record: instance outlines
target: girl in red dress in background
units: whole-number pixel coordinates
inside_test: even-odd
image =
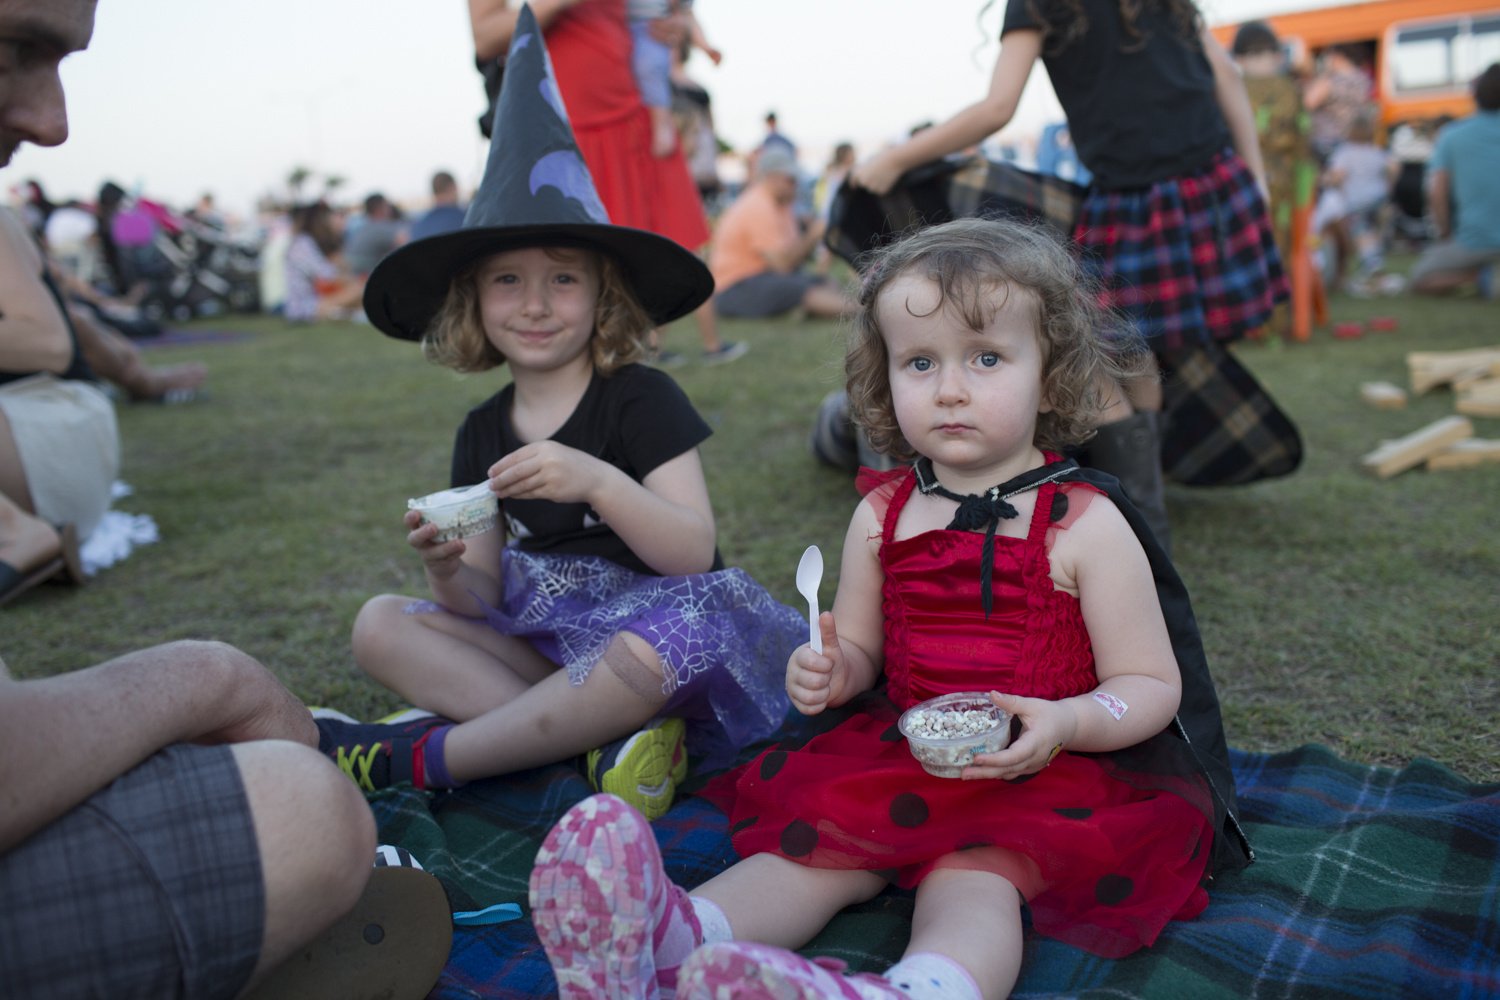
[[[664,157],[653,156],[651,115],[640,95],[631,66],[632,40],[623,0],[531,0],[530,6],[541,27],[575,139],[612,224],[646,230],[669,238],[691,250],[702,251],[711,233],[702,203],[679,146]],[[504,55],[510,44],[520,4],[502,0],[468,0],[477,59],[483,63]],[[740,346],[720,342],[711,302],[694,311],[706,360],[731,360],[744,352]]]
[[[533,917],[564,996],[999,997],[1010,993],[1020,972],[1023,904],[1036,931],[1111,958],[1151,945],[1168,922],[1201,913],[1225,793],[1174,730],[1179,704],[1199,703],[1204,675],[1189,667],[1152,578],[1172,573],[1143,547],[1141,516],[1055,453],[1091,435],[1119,385],[1149,363],[1145,354],[1101,337],[1095,300],[1065,248],[1041,230],[999,221],[962,220],[919,232],[881,252],[868,267],[847,367],[851,404],[879,450],[916,460],[908,468],[867,476],[868,491],[848,527],[834,609],[820,617],[823,653],[801,645],[787,663],[787,690],[799,711],[813,715],[858,699],[849,718],[799,749],[774,748],[706,792],[725,806],[740,862],[688,894],[666,880],[649,825],[619,799],[596,795],[566,814],[545,840],[530,882]],[[976,689],[1021,721],[1010,747],[976,757],[957,780],[926,773],[895,727],[901,711],[935,695]],[[841,976],[795,953],[844,907],[869,900],[890,884],[916,889],[912,936],[903,959],[883,975]]]

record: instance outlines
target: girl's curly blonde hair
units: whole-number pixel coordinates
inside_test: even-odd
[[[590,347],[594,369],[606,378],[624,365],[640,360],[647,354],[646,337],[654,326],[614,258],[587,245],[559,245],[541,247],[554,260],[565,260],[569,254],[583,253],[599,275],[599,292],[595,310],[595,325]],[[467,373],[485,371],[504,364],[507,359],[486,336],[482,323],[475,275],[492,254],[474,260],[453,278],[443,304],[420,341],[427,360]]]
[[[946,310],[972,330],[983,330],[1009,295],[1018,293],[1033,308],[1043,357],[1042,390],[1052,410],[1038,415],[1035,444],[1055,452],[1089,439],[1124,382],[1154,372],[1153,362],[1140,337],[1122,320],[1105,312],[1098,304],[1098,295],[1063,243],[1039,227],[1001,220],[963,219],[923,229],[873,252],[861,262],[864,279],[845,361],[850,412],[867,433],[872,448],[903,461],[916,455],[901,433],[892,404],[885,337],[879,322],[879,298],[895,279],[908,273],[933,281],[940,293],[938,308]]]

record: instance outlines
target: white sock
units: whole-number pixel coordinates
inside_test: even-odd
[[[977,984],[967,970],[951,959],[933,952],[924,952],[908,955],[884,973],[883,978],[915,1000],[981,1000],[981,993]]]
[[[727,916],[718,905],[705,897],[690,895],[689,899],[700,924],[703,945],[734,940]]]

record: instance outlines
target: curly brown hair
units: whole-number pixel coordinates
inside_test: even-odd
[[[594,369],[606,378],[625,364],[641,360],[647,353],[646,338],[654,326],[625,278],[622,268],[612,256],[585,245],[558,245],[540,247],[554,259],[565,260],[570,253],[583,253],[599,275],[599,292],[595,310],[595,325],[590,347]],[[506,363],[506,356],[486,337],[480,313],[476,274],[492,254],[473,261],[453,278],[443,303],[421,340],[423,354],[431,361],[465,373],[489,370]]]
[[[963,219],[920,230],[874,252],[861,262],[864,277],[845,362],[850,411],[865,430],[874,449],[905,461],[916,455],[901,433],[892,404],[887,347],[877,312],[881,294],[898,277],[913,273],[933,282],[939,290],[939,305],[972,330],[983,330],[1010,294],[1019,293],[1033,308],[1043,356],[1042,390],[1052,409],[1038,415],[1035,442],[1041,448],[1058,451],[1091,438],[1122,383],[1154,371],[1145,343],[1124,320],[1102,310],[1094,284],[1085,277],[1065,245],[1041,227],[994,219]]]

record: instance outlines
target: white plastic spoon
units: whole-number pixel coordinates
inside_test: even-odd
[[[823,558],[817,545],[810,545],[803,553],[796,571],[796,587],[809,604],[810,646],[817,653],[823,653],[819,623],[819,598],[818,591],[823,571]]]

